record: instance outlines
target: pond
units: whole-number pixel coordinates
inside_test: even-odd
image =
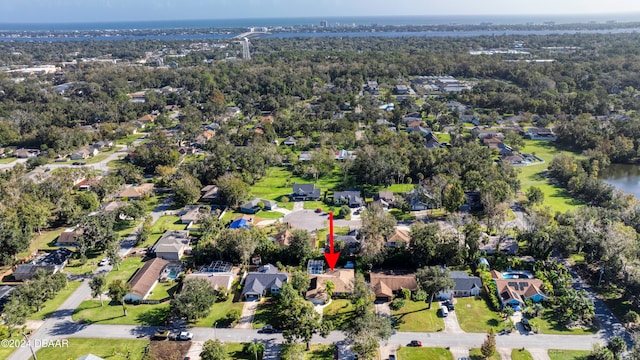
[[[618,164],[612,164],[604,171],[600,172],[600,179],[609,184],[627,193],[635,195],[640,200],[640,165]]]

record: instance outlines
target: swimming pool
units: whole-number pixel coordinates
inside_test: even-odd
[[[508,271],[502,273],[502,277],[505,279],[532,279],[533,275],[528,271]]]
[[[168,279],[174,280],[177,278],[181,271],[179,268],[170,268],[168,273],[167,276]]]

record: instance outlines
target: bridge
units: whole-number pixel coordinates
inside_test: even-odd
[[[256,37],[262,35],[271,34],[270,32],[266,31],[250,31],[234,36],[233,39],[235,39],[240,40],[246,37],[249,38],[253,36],[254,37]]]

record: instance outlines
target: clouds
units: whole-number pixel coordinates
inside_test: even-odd
[[[605,2],[598,0],[483,0],[403,0],[399,1],[379,0],[0,0],[0,22],[76,22],[189,19],[288,17],[349,16],[437,15],[504,15],[525,14],[621,13],[640,12],[640,2],[633,2],[626,0],[609,0]]]

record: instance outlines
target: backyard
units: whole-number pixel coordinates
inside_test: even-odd
[[[440,360],[454,360],[452,353],[448,350],[444,348],[416,347],[401,347],[397,352],[397,356],[398,360],[421,360],[425,359]]]
[[[86,338],[70,338],[68,341],[68,347],[61,348],[57,347],[46,347],[37,351],[37,355],[39,359],[56,360],[62,360],[75,359],[88,354],[92,354],[104,359],[115,360],[126,360],[124,359],[137,360],[142,359],[145,348],[149,342],[146,340],[131,340],[119,339],[116,341],[104,341],[104,339]]]
[[[392,318],[395,319],[395,326],[398,331],[403,332],[431,332],[442,331],[444,328],[444,320],[437,315],[438,303],[434,302],[431,307],[431,309],[428,309],[428,303],[422,302],[415,302],[410,300],[405,302],[405,306],[396,311],[392,311]]]
[[[486,333],[490,329],[494,329],[495,332],[502,323],[503,322],[498,313],[491,311],[486,302],[483,298],[477,299],[473,297],[469,297],[467,298],[458,298],[455,309],[460,326],[464,332]]]
[[[119,270],[114,267],[114,269],[106,275],[106,283],[108,284],[115,280],[122,280],[126,282],[131,278],[138,268],[139,268],[144,264],[143,257],[131,256],[126,258],[125,258],[119,266]]]

